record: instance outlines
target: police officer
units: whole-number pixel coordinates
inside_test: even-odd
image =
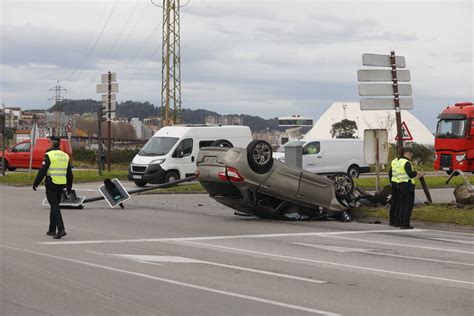
[[[424,172],[414,170],[412,165],[413,151],[408,148],[404,148],[402,157],[398,158],[397,162],[392,165],[392,178],[398,183],[398,205],[398,223],[401,229],[414,229],[410,224],[410,219],[414,205],[415,191],[414,178],[420,178],[424,176]],[[395,221],[394,224],[398,224]]]
[[[61,200],[61,195],[66,187],[68,195],[72,189],[73,177],[69,157],[67,154],[60,150],[60,139],[56,137],[51,137],[52,147],[46,153],[43,159],[42,166],[35,179],[33,186],[34,192],[45,177],[46,196],[50,206],[50,221],[49,228],[46,234],[57,240],[66,235],[66,233],[59,205]]]
[[[390,169],[388,174],[391,185],[391,194],[389,220],[389,225],[395,227],[400,227],[399,216],[399,203],[400,199],[399,192],[399,182],[397,173],[398,169],[399,157],[392,160]]]

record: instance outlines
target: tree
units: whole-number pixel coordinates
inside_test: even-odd
[[[357,129],[357,125],[355,121],[353,121],[346,119],[344,119],[341,121],[333,124],[331,128],[330,132],[333,138],[355,138],[354,134],[356,133]]]

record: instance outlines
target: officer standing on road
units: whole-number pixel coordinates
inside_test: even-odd
[[[66,187],[68,195],[72,189],[73,177],[69,157],[66,153],[60,150],[60,138],[55,137],[51,137],[52,144],[52,148],[47,151],[43,159],[42,166],[37,175],[33,185],[34,192],[45,177],[46,177],[45,183],[47,200],[50,205],[50,220],[49,229],[46,234],[57,240],[66,235],[66,233],[59,205],[61,200],[61,195]]]
[[[399,158],[397,162],[392,165],[392,179],[395,179],[398,183],[398,205],[399,217],[398,215],[400,229],[414,229],[410,224],[410,220],[412,212],[414,206],[415,192],[414,178],[422,178],[426,173],[419,171],[415,171],[411,161],[413,157],[413,151],[407,147],[403,151],[403,156]]]
[[[391,185],[391,194],[389,220],[389,225],[395,227],[400,227],[399,216],[399,200],[400,202],[398,176],[396,171],[398,170],[399,157],[392,160],[390,169],[388,174]]]

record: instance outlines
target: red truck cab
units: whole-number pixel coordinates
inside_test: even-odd
[[[450,175],[454,169],[458,169],[465,172],[474,172],[474,103],[468,102],[457,103],[453,106],[446,107],[438,117],[439,120],[437,126],[435,138],[435,153],[434,170],[444,170]]]
[[[18,168],[29,168],[31,143],[29,139],[18,143],[12,146],[5,151],[5,169],[12,171]],[[38,138],[35,145],[33,149],[33,153],[32,166],[33,169],[40,169],[42,162],[44,156],[47,150],[52,147],[51,139],[47,138]],[[66,139],[61,139],[60,144],[60,149],[69,155],[72,160],[72,147],[70,142]],[[0,150],[0,163],[1,161],[2,152]]]

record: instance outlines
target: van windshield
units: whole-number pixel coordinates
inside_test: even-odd
[[[466,120],[452,119],[443,119],[438,122],[438,124],[436,133],[436,137],[441,138],[462,138],[465,136],[465,132]]]
[[[179,138],[171,137],[152,137],[144,146],[139,152],[138,155],[143,156],[159,156],[166,155],[173,147],[177,142]]]

